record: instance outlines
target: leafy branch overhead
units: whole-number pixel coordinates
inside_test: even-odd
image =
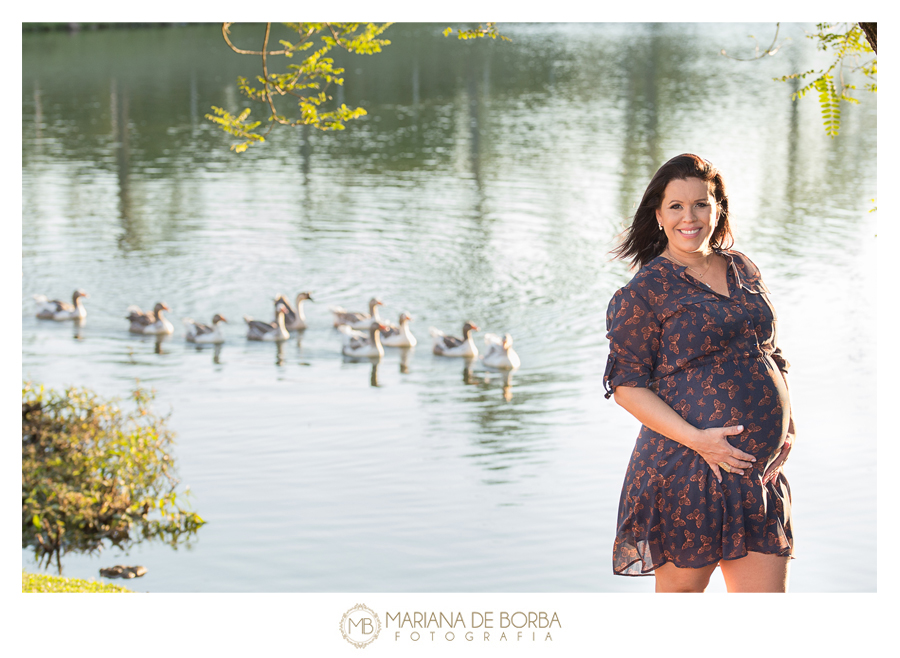
[[[496,24],[492,22],[488,22],[485,26],[479,25],[475,28],[465,30],[461,29],[457,29],[457,38],[463,40],[476,38],[489,37],[493,39],[499,38],[505,41],[511,41],[511,39],[500,34],[496,28]],[[442,33],[445,37],[453,33],[453,27],[447,27]]]
[[[387,23],[380,26],[370,23],[284,23],[293,35],[290,41],[282,39],[278,41],[280,48],[270,48],[272,24],[266,22],[261,50],[239,48],[230,39],[232,23],[222,23],[223,38],[231,49],[238,54],[260,57],[262,73],[251,80],[244,77],[238,77],[238,88],[244,96],[266,106],[268,127],[263,133],[257,132],[263,121],[250,119],[251,109],[247,108],[235,116],[221,107],[212,107],[213,114],[206,114],[206,118],[217,124],[227,133],[244,140],[230,147],[237,152],[243,152],[253,143],[262,142],[276,124],[292,126],[307,125],[323,130],[343,130],[345,122],[365,115],[366,111],[360,107],[351,109],[344,104],[330,108],[327,103],[334,99],[327,93],[331,85],[343,85],[343,69],[335,66],[333,58],[326,56],[336,46],[351,53],[364,54],[377,54],[391,41],[379,37],[391,24]],[[298,62],[287,65],[285,71],[276,72],[269,70],[271,57],[297,58]],[[284,107],[290,99],[296,108],[289,117]]]
[[[811,91],[817,92],[826,134],[832,137],[837,136],[840,128],[841,101],[857,104],[859,100],[850,94],[857,86],[845,83],[845,72],[859,72],[868,79],[862,89],[871,92],[877,92],[877,60],[874,45],[874,24],[866,24],[869,34],[865,33],[861,23],[818,23],[816,32],[806,35],[816,42],[819,50],[830,53],[834,59],[826,69],[815,69],[783,76],[774,80],[783,81],[794,79],[807,81],[804,87],[792,94],[792,99],[797,100]]]
[[[342,86],[344,69],[336,67],[333,58],[326,56],[336,46],[350,53],[370,55],[380,53],[391,41],[380,37],[391,24],[354,23],[283,23],[290,32],[291,40],[277,39],[278,47],[273,47],[272,23],[265,24],[261,50],[239,48],[231,40],[231,23],[222,23],[222,33],[226,44],[236,53],[260,58],[261,74],[251,79],[238,77],[238,88],[243,96],[266,107],[268,128],[260,132],[263,120],[250,117],[252,109],[246,108],[236,115],[216,105],[205,117],[218,125],[225,132],[244,141],[232,144],[231,149],[239,154],[255,143],[263,142],[275,125],[307,125],[323,130],[343,130],[347,121],[366,115],[363,107],[349,108],[344,104],[337,106],[329,103],[334,99],[327,93],[331,85]],[[497,31],[495,23],[487,23],[476,28],[457,30],[459,40],[487,37],[511,41]],[[286,70],[275,72],[270,67],[272,57],[282,57],[297,61],[286,66]],[[291,101],[296,105],[289,117],[287,102]],[[447,27],[443,32],[444,36],[451,34],[454,28]]]

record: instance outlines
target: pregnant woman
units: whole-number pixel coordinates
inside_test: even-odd
[[[718,564],[729,592],[785,592],[792,549],[790,487],[781,470],[795,438],[786,375],[789,365],[776,346],[776,316],[758,269],[743,253],[732,250],[733,240],[728,220],[728,200],[721,175],[712,164],[693,154],[679,155],[662,166],[650,181],[631,225],[613,254],[632,263],[639,270],[630,282],[616,292],[609,305],[607,323],[610,352],[604,378],[607,394],[642,423],[626,474],[620,501],[613,562],[616,575],[655,575],[656,592],[703,592]]]

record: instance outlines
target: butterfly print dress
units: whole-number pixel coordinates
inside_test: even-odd
[[[643,266],[630,282],[615,293],[606,312],[610,352],[604,377],[607,399],[617,386],[646,387],[653,391],[689,423],[698,428],[744,425],[744,431],[727,439],[734,446],[758,459],[743,475],[721,471],[723,481],[719,483],[706,461],[696,452],[642,425],[628,466],[620,501],[613,562],[614,572],[621,575],[647,575],[667,561],[678,567],[696,568],[746,556],[749,551],[790,556],[793,546],[789,484],[782,473],[763,487],[761,477],[784,443],[790,421],[790,402],[784,376],[789,366],[776,346],[775,315],[758,269],[745,255],[731,250],[718,252],[728,261],[727,278],[730,296],[719,295],[689,275],[684,267],[660,256]]]

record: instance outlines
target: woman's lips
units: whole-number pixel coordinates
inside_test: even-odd
[[[692,229],[677,229],[677,231],[686,237],[694,237],[700,232],[700,227]]]

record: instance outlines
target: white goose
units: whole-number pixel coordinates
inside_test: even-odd
[[[468,320],[463,326],[462,332],[464,337],[460,338],[446,335],[441,331],[433,327],[429,329],[430,334],[433,338],[433,353],[440,356],[474,358],[479,353],[474,343],[472,332],[480,329]]]
[[[352,329],[346,325],[342,325],[337,328],[344,336],[342,352],[345,356],[368,358],[382,357],[384,353],[380,334],[388,328],[384,325],[374,320],[370,322],[368,335]]]
[[[383,332],[381,338],[383,345],[390,347],[414,347],[417,343],[416,339],[409,329],[409,321],[413,318],[406,312],[402,312],[399,317],[399,325],[386,325],[387,331]]]
[[[266,341],[270,342],[287,340],[290,336],[285,326],[285,308],[283,304],[279,302],[276,305],[276,320],[270,323],[254,320],[248,316],[244,316],[244,321],[248,324],[247,339],[249,340]]]
[[[130,321],[129,331],[132,333],[155,335],[165,335],[172,334],[174,330],[174,326],[168,319],[164,317],[162,312],[171,310],[165,303],[157,303],[152,311],[145,312],[135,305],[130,306],[126,309],[129,314],[126,318]]]
[[[291,306],[285,295],[278,295],[274,300],[284,305],[285,309],[285,327],[289,330],[305,330],[307,326],[306,318],[302,307],[304,301],[314,301],[310,292],[300,292],[296,298],[296,307]]]
[[[513,370],[519,368],[520,364],[520,359],[516,352],[512,349],[512,337],[508,332],[502,339],[496,334],[489,333],[485,335],[485,344],[487,347],[487,352],[482,356],[483,365],[493,368],[509,370]]]
[[[337,306],[330,309],[335,316],[334,323],[334,327],[339,327],[342,325],[346,325],[355,330],[368,330],[372,321],[380,322],[381,320],[378,314],[378,306],[384,305],[380,299],[373,297],[369,302],[369,313],[357,312],[347,312],[344,308]]]
[[[185,326],[186,330],[185,338],[187,342],[202,344],[220,344],[224,342],[225,338],[220,325],[221,322],[228,322],[225,318],[219,314],[215,314],[212,319],[212,325],[207,325],[200,323],[188,318],[182,320]]]
[[[43,319],[47,319],[59,321],[70,320],[83,320],[86,316],[86,311],[81,302],[81,297],[88,297],[87,293],[80,289],[74,291],[71,304],[60,300],[50,300],[44,295],[32,295],[37,304],[37,310],[36,317]]]

